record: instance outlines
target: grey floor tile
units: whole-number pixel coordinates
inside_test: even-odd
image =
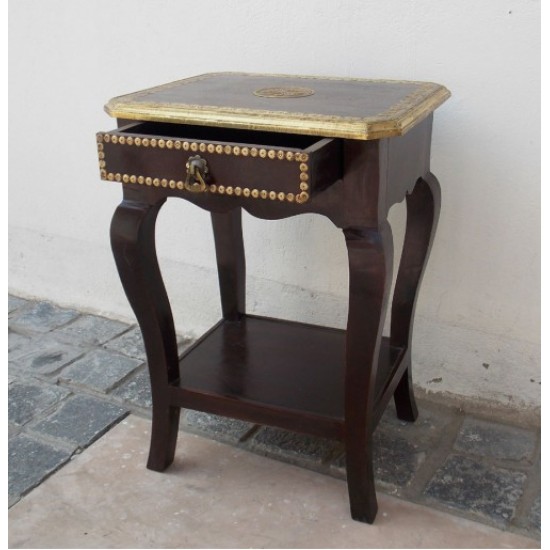
[[[32,340],[29,336],[20,334],[19,333],[8,330],[8,359],[11,358],[14,352],[17,353],[22,349],[29,346]]]
[[[76,359],[83,355],[84,350],[75,346],[57,341],[49,334],[33,338],[25,342],[20,342],[13,350],[9,352],[9,372],[13,375],[22,374],[22,371],[35,374],[48,375],[54,373],[69,364]]]
[[[8,490],[10,497],[15,499],[20,495],[24,494],[37,485],[50,474],[56,470],[69,460],[72,453],[64,449],[57,448],[51,445],[44,443],[26,435],[20,434],[10,439],[8,446],[9,459]]]
[[[36,382],[21,381],[10,384],[8,395],[8,415],[9,421],[16,425],[23,425],[35,417],[61,401],[70,394],[70,390],[49,384]]]
[[[8,294],[8,313],[11,313],[18,309],[22,308],[23,307],[29,303],[28,300],[12,295]]]
[[[139,360],[135,359],[100,349],[96,349],[91,351],[78,360],[73,363],[62,371],[59,376],[59,380],[67,383],[74,384],[106,393],[119,383],[143,363]]]
[[[425,489],[425,494],[450,507],[477,514],[502,525],[508,524],[514,516],[517,504],[523,492],[523,488],[527,477],[525,473],[517,471],[489,466],[469,458],[456,455],[451,455],[437,472]]]
[[[529,526],[534,529],[540,533],[541,531],[541,497],[539,496],[534,502],[530,510],[528,517]]]
[[[147,369],[142,369],[127,380],[118,387],[113,390],[112,395],[118,397],[124,401],[140,407],[149,408],[152,406],[152,398],[149,374]]]
[[[138,326],[135,326],[127,332],[111,340],[104,345],[105,348],[119,353],[145,361],[146,357],[141,331]]]
[[[454,445],[455,449],[464,452],[499,459],[519,461],[532,458],[536,449],[536,436],[534,432],[519,428],[469,417],[464,420]]]
[[[82,315],[75,320],[59,329],[55,332],[62,338],[66,338],[78,345],[96,346],[104,343],[129,329],[129,325],[110,319],[93,315]]]
[[[127,414],[126,409],[100,399],[85,395],[76,395],[65,401],[52,415],[32,426],[32,430],[61,440],[76,447],[84,448],[93,442]]]
[[[184,413],[184,421],[185,425],[191,428],[194,432],[203,434],[225,442],[237,443],[253,428],[253,424],[235,419],[228,418],[212,414],[189,410]]]
[[[9,321],[10,327],[24,331],[47,332],[70,322],[81,314],[77,311],[58,307],[48,302],[37,302],[28,307],[26,307],[18,314],[13,315]]]

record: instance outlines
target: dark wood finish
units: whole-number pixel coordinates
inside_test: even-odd
[[[173,460],[178,410],[185,407],[341,440],[345,443],[347,476],[352,518],[372,524],[377,511],[372,462],[372,434],[389,400],[394,396],[399,417],[410,421],[417,418],[411,380],[411,343],[414,308],[439,213],[440,193],[436,178],[428,172],[432,117],[428,116],[403,137],[366,141],[333,139],[319,160],[315,178],[326,178],[308,202],[299,204],[136,185],[124,185],[124,199],[114,215],[112,226],[113,250],[123,285],[144,335],[153,391],[153,429],[148,467],[161,471]],[[349,310],[346,331],[245,315],[245,259],[241,222],[241,209],[262,219],[280,219],[308,212],[324,215],[343,231],[349,259]],[[223,318],[178,361],[171,311],[155,257],[154,226],[157,213],[166,197],[181,197],[211,212],[215,240]],[[390,206],[407,198],[408,213],[406,237],[391,310],[391,338],[381,337],[392,280],[393,240],[387,217]],[[167,169],[168,157],[144,156],[138,155],[119,160],[149,170]],[[233,170],[251,168],[240,158],[233,158]],[[173,125],[172,134],[188,131]]]

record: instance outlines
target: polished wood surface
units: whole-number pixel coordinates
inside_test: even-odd
[[[189,408],[340,440],[345,444],[348,491],[352,518],[372,524],[377,512],[373,467],[372,435],[388,402],[394,397],[399,418],[413,422],[417,415],[412,386],[412,339],[414,311],[440,210],[440,189],[436,178],[429,171],[432,114],[428,114],[403,136],[375,140],[334,139],[318,158],[311,197],[302,203],[191,191],[168,186],[140,184],[123,179],[123,201],[115,212],[111,227],[112,247],[122,283],[144,336],[153,394],[153,423],[148,468],[161,471],[173,461],[180,407]],[[327,216],[340,231],[348,251],[349,306],[346,330],[340,330],[248,315],[246,311],[246,265],[241,222],[242,209],[261,219],[281,219],[309,212]],[[180,197],[210,212],[215,244],[223,318],[178,359],[172,315],[155,253],[155,222],[161,206],[170,197]],[[407,199],[407,229],[394,292],[390,295],[393,267],[393,237],[387,217],[390,206]],[[112,158],[132,169],[161,171],[170,166],[173,151],[127,153],[131,148],[119,148]],[[148,125],[149,135],[164,127],[163,136],[178,136],[190,130],[186,125]],[[219,171],[247,173],[249,167],[241,158],[226,158]],[[268,168],[256,167],[267,181],[269,173],[275,182],[285,178],[281,163],[273,162]],[[320,143],[317,138],[286,136],[274,138],[301,148]],[[197,133],[226,141],[234,130],[207,128]],[[381,336],[387,310],[391,316],[391,337]],[[246,136],[258,144],[273,137],[248,132]],[[124,127],[129,121],[120,119],[119,126]],[[100,152],[110,151],[101,143]]]

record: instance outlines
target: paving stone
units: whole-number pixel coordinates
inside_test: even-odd
[[[44,383],[20,382],[16,382],[9,386],[8,403],[8,415],[9,421],[16,425],[22,425],[54,405],[69,395],[70,391],[64,388]]]
[[[419,450],[418,446],[404,438],[377,429],[373,436],[373,461],[374,473],[376,481],[389,486],[394,490],[405,487],[411,482],[416,472],[425,458],[426,453]],[[331,466],[331,470],[340,477],[346,477],[345,454],[337,458]]]
[[[186,410],[184,416],[184,424],[194,432],[204,434],[221,441],[232,443],[237,443],[253,428],[254,424],[238,420],[196,411]]]
[[[296,433],[272,427],[262,427],[254,436],[251,441],[251,447],[254,451],[274,457],[288,460],[299,463],[315,463],[317,466],[321,464],[341,449],[341,445],[334,441],[313,436]]]
[[[17,346],[9,353],[9,371],[11,375],[21,374],[21,370],[37,374],[47,375],[52,374],[69,364],[76,359],[83,355],[84,350],[72,345],[56,341],[50,333],[28,341]]]
[[[70,322],[81,314],[77,311],[60,308],[48,302],[37,302],[30,307],[24,308],[20,313],[13,316],[9,321],[10,326],[25,331],[47,332]]]
[[[32,341],[30,337],[18,333],[10,330],[8,330],[8,358],[10,358],[13,352],[17,352],[29,345]]]
[[[135,326],[127,332],[115,338],[104,345],[104,348],[110,350],[145,361],[146,357],[142,335],[139,327]]]
[[[125,409],[113,404],[91,396],[80,394],[68,399],[49,417],[32,426],[33,431],[60,439],[77,448],[84,448],[93,442],[128,413]]]
[[[144,408],[151,408],[152,404],[152,399],[150,382],[150,378],[147,369],[142,369],[118,387],[113,390],[112,395],[121,398],[122,400]]]
[[[56,331],[60,338],[66,338],[70,341],[72,341],[78,345],[83,345],[96,346],[104,343],[127,330],[130,326],[121,322],[106,318],[93,315],[82,315],[72,322],[64,326]]]
[[[8,438],[14,437],[14,436],[19,434],[21,430],[21,428],[20,427],[10,423],[8,423]]]
[[[473,418],[465,418],[454,445],[456,450],[468,453],[499,459],[518,461],[531,458],[535,452],[536,444],[536,436],[533,432],[519,428],[495,423]]]
[[[529,526],[534,529],[540,533],[541,531],[541,497],[539,496],[534,502],[530,510],[528,517]]]
[[[104,350],[100,349],[96,349],[91,351],[81,358],[73,363],[62,371],[59,376],[59,380],[65,382],[89,388],[106,393],[140,366],[142,362],[138,360]]]
[[[12,313],[14,311],[23,307],[29,303],[28,300],[12,295],[8,295],[8,313]]]
[[[10,439],[8,444],[9,460],[8,490],[10,497],[16,498],[26,493],[69,460],[72,453],[37,440],[24,434],[20,434]]]
[[[8,495],[8,508],[10,508],[15,504],[20,501],[21,497],[20,496]]]
[[[489,466],[469,458],[458,455],[450,455],[442,467],[438,470],[425,489],[425,494],[449,507],[471,512],[502,525],[508,524],[514,516],[516,506],[523,492],[523,487],[527,477],[525,473],[506,469]]]

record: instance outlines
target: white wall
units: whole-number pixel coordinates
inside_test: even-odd
[[[436,112],[431,166],[443,185],[443,203],[440,224],[418,305],[415,337],[416,383],[429,391],[444,392],[531,409],[540,403],[539,315],[540,55],[539,1],[526,0],[404,0],[298,1],[256,2],[252,1],[98,0],[91,2],[64,0],[10,2],[9,171],[10,292],[25,296],[38,297],[125,319],[132,318],[115,271],[108,240],[110,217],[121,196],[119,185],[99,181],[94,133],[115,126],[101,108],[111,97],[205,72],[239,71],[439,81],[450,89],[454,96]],[[337,326],[345,326],[347,288],[346,257],[342,237],[327,220],[312,216],[268,223],[247,216],[245,222],[249,283],[249,311]],[[158,248],[179,331],[199,334],[219,317],[218,292],[208,214],[179,199],[166,204],[158,224]],[[401,204],[390,212],[397,242],[402,239],[404,210]]]

